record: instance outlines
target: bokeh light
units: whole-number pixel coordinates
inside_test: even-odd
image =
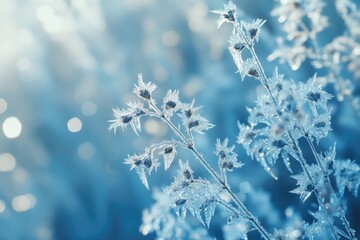
[[[80,119],[76,117],[72,117],[74,118],[69,119],[67,123],[67,127],[69,131],[74,133],[79,132],[82,128],[82,123]]]
[[[25,212],[29,210],[35,206],[36,204],[36,198],[31,194],[30,193],[26,194],[17,196],[12,199],[12,208],[17,212]]]
[[[12,171],[16,166],[16,160],[14,156],[12,154],[8,153],[2,153],[4,154],[0,154],[0,170],[1,172],[5,172]]]
[[[22,129],[22,125],[19,119],[15,117],[9,117],[5,119],[2,125],[2,128],[5,136],[10,139],[17,138],[21,133]]]

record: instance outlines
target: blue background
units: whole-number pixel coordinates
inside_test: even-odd
[[[145,80],[155,82],[159,87],[155,93],[159,103],[168,89],[179,89],[182,101],[190,101],[195,98],[198,105],[204,106],[200,113],[217,126],[205,135],[197,137],[198,147],[211,164],[215,164],[214,147],[216,138],[229,138],[234,145],[238,134],[237,121],[246,122],[247,116],[245,106],[254,106],[258,83],[249,78],[242,83],[227,48],[227,40],[231,32],[230,25],[216,30],[216,14],[209,14],[209,10],[222,8],[223,1],[184,0],[178,1],[159,0],[83,1],[43,1],[1,0],[0,12],[0,124],[13,115],[21,122],[22,130],[18,138],[10,139],[0,130],[0,154],[9,153],[16,159],[16,166],[9,171],[0,172],[0,197],[5,208],[0,214],[0,239],[145,239],[139,232],[142,210],[152,205],[151,192],[142,185],[135,172],[130,172],[128,166],[123,165],[123,159],[129,154],[141,152],[151,142],[155,142],[171,134],[164,125],[147,118],[143,120],[143,134],[139,138],[130,130],[115,135],[107,130],[113,107],[125,108],[125,103],[134,98],[132,91],[138,73],[142,72]],[[259,201],[248,199],[248,205],[263,221],[268,229],[281,228],[286,220],[285,210],[291,206],[306,219],[311,220],[306,210],[311,209],[311,199],[304,206],[296,196],[287,192],[296,186],[281,161],[276,165],[280,180],[276,181],[266,174],[260,165],[246,156],[241,146],[237,145],[236,150],[245,166],[231,174],[230,181],[236,192],[242,182],[248,182],[263,197]],[[359,125],[346,102],[340,105],[334,99],[331,103],[334,109],[332,131],[326,140],[321,142],[322,149],[326,149],[336,141],[338,158],[360,158],[360,134]],[[276,47],[276,37],[283,34],[276,19],[269,15],[274,3],[266,0],[235,1],[246,19],[261,18],[267,19],[256,48],[269,76],[278,62],[267,63],[266,58]],[[280,72],[297,81],[304,81],[316,72],[310,64],[306,63],[297,71],[293,73],[287,65],[279,65]],[[176,169],[174,167],[165,173],[162,167],[148,179],[151,189],[163,187],[171,181]],[[360,228],[360,200],[346,193],[351,209],[348,214],[355,230]],[[320,42],[325,43],[343,31],[343,23],[335,17],[330,19],[331,27],[320,36]],[[13,199],[22,195],[31,196],[31,207],[25,211],[18,212]],[[83,127],[77,132],[69,132],[68,121],[75,117],[81,121]],[[218,226],[224,219],[214,221],[210,231],[221,239],[221,233]],[[197,175],[207,176],[198,164],[191,164]],[[327,14],[335,15],[332,1],[328,1]],[[194,160],[187,152],[179,152],[179,158]],[[261,210],[260,205],[269,206]]]

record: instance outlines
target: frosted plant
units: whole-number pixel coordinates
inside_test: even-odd
[[[324,1],[320,0],[289,0],[285,1],[279,1],[271,14],[277,17],[287,35],[287,39],[278,38],[279,48],[272,53],[267,59],[271,61],[277,58],[282,62],[286,61],[290,65],[293,70],[297,70],[305,60],[309,59],[316,69],[325,69],[328,73],[317,80],[334,86],[336,92],[336,96],[339,101],[347,100],[350,104],[359,119],[360,119],[360,98],[354,94],[356,84],[353,79],[348,79],[343,73],[343,65],[347,65],[348,70],[353,72],[356,79],[360,76],[359,70],[360,64],[359,56],[360,42],[360,32],[359,28],[360,18],[360,12],[357,10],[356,5],[349,0],[335,0],[336,8],[340,16],[342,17],[347,28],[343,35],[335,37],[332,41],[325,45],[320,45],[316,37],[329,25],[327,16],[323,16]]]
[[[318,211],[313,213],[314,222],[308,225],[305,236],[312,236],[316,238],[315,232],[332,239],[339,239],[343,237],[349,239],[355,239],[355,231],[351,228],[345,216],[341,194],[333,188],[330,178],[335,176],[338,189],[342,190],[345,186],[353,192],[357,189],[360,172],[356,171],[359,166],[349,161],[345,162],[335,159],[335,147],[331,148],[329,152],[323,153],[316,151],[316,144],[329,133],[330,128],[331,109],[328,108],[327,103],[331,96],[323,90],[316,80],[316,76],[311,77],[306,83],[297,83],[286,79],[276,70],[271,78],[267,77],[255,51],[254,46],[258,39],[256,34],[251,34],[254,32],[258,33],[264,21],[256,20],[252,25],[236,19],[230,22],[233,26],[233,30],[229,50],[237,66],[242,79],[246,76],[257,79],[266,90],[266,94],[258,96],[256,107],[248,109],[250,115],[248,120],[249,124],[239,124],[240,131],[238,141],[250,156],[258,161],[273,177],[277,179],[272,169],[278,158],[281,157],[289,171],[293,173],[291,165],[296,162],[301,166],[302,172],[292,175],[297,181],[298,187],[291,192],[301,195],[300,199],[304,201],[308,199],[310,195],[314,195],[318,205]],[[312,151],[314,159],[305,159],[299,143],[300,139],[304,139]],[[322,3],[318,1],[311,1],[309,12],[322,7]],[[318,27],[308,37],[312,37],[323,28]],[[244,51],[248,51],[251,55],[245,60],[243,56]],[[312,17],[316,19],[321,18],[316,11]],[[297,13],[294,18],[301,17],[303,13]],[[298,8],[298,2],[293,1],[294,7]],[[289,9],[285,7],[282,11],[287,14]]]
[[[342,61],[347,64],[348,69],[354,74],[355,78],[360,79],[360,62],[359,58],[360,44],[360,12],[355,3],[349,0],[336,0],[335,5],[338,12],[344,21],[346,27],[346,31],[344,32],[343,36],[339,36],[338,38],[334,39],[334,45],[339,42],[338,48],[335,49],[340,52]]]
[[[172,211],[172,204],[170,199],[166,193],[159,191],[155,191],[153,195],[155,202],[150,209],[145,209],[143,212],[143,216],[142,218],[143,222],[141,226],[140,225],[140,230],[143,235],[147,235],[150,233],[155,232],[158,240],[159,239],[179,240],[183,239],[204,240],[209,240],[213,239],[204,228],[200,227],[193,227]]]
[[[229,140],[216,140],[215,153],[218,159],[219,174],[204,158],[202,154],[197,150],[193,134],[197,133],[202,134],[207,130],[215,127],[207,119],[198,114],[199,107],[194,107],[195,101],[188,103],[182,103],[179,98],[179,92],[169,90],[163,100],[161,108],[158,107],[152,93],[157,88],[153,83],[144,83],[141,73],[138,77],[138,84],[135,85],[134,92],[145,104],[138,102],[130,102],[127,109],[120,110],[117,108],[113,109],[114,119],[110,121],[109,129],[115,132],[119,127],[124,130],[129,124],[137,135],[141,130],[140,117],[145,116],[157,118],[164,122],[174,133],[174,139],[164,140],[158,143],[153,144],[145,149],[143,153],[129,155],[124,164],[130,165],[130,170],[135,169],[142,183],[149,189],[147,177],[160,166],[159,159],[163,158],[165,171],[171,166],[179,148],[189,150],[215,181],[196,177],[188,161],[180,161],[177,175],[172,183],[164,189],[170,205],[178,216],[185,218],[187,211],[195,216],[204,226],[208,227],[218,205],[227,211],[228,218],[235,219],[240,224],[251,225],[248,229],[241,232],[245,235],[249,231],[256,229],[264,239],[272,239],[271,235],[264,229],[257,218],[251,213],[230,188],[227,181],[227,174],[236,168],[240,168],[243,164],[239,162],[233,146],[228,146]],[[174,222],[174,217],[169,217],[169,213],[161,213],[156,204],[151,210],[144,214],[144,223],[141,229],[144,234],[154,231],[158,232],[159,239],[170,238],[178,238],[172,228],[177,226]],[[160,214],[165,214],[165,220],[169,218],[165,226],[159,227],[163,225]],[[257,26],[263,22],[256,22],[248,25],[249,29]],[[176,116],[183,126],[177,126],[173,123]],[[257,33],[253,35],[254,39]]]

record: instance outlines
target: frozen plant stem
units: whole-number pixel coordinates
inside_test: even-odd
[[[258,78],[260,82],[264,87],[269,95],[274,105],[279,109],[280,104],[275,97],[269,86],[269,80],[266,75],[261,63],[255,51],[253,42],[249,41],[247,36],[240,30],[238,32],[243,40],[244,39],[247,46],[254,60],[256,66],[260,73],[259,74]],[[325,200],[318,191],[315,187],[317,183],[313,179],[307,166],[307,163],[304,157],[297,141],[293,136],[291,131],[287,130],[287,134],[291,140],[293,146],[292,147],[295,151],[298,157],[300,165],[314,188],[314,193],[319,204],[323,209],[327,209]],[[303,127],[300,127],[310,147],[315,158],[317,164],[320,168],[322,177],[325,182],[326,186],[329,190],[330,194],[334,194],[336,201],[338,201],[338,197],[330,183],[329,177],[325,170],[323,165],[318,157],[318,154],[312,141],[307,135]],[[343,210],[339,204],[336,209],[339,215],[343,225],[344,225],[348,235],[347,238],[355,240],[356,238],[353,233],[346,218]],[[331,220],[331,216],[326,215],[327,224],[332,234],[333,239],[340,239]],[[240,28],[238,21],[231,22],[234,26],[234,28]],[[315,49],[319,49],[315,47]]]
[[[239,208],[242,213],[243,213],[245,218],[252,223],[252,224],[259,232],[263,238],[267,240],[271,240],[270,234],[263,228],[259,221],[246,207],[237,197],[232,191],[227,184],[225,178],[221,179],[216,172],[207,162],[195,147],[194,142],[190,133],[190,140],[184,136],[184,134],[166,117],[154,103],[151,99],[147,101],[150,107],[156,111],[156,114],[152,115],[158,117],[163,121],[169,126],[172,130],[183,142],[187,147],[194,155],[199,161],[204,168],[208,171],[211,176],[221,184],[223,188],[231,197],[231,198]]]

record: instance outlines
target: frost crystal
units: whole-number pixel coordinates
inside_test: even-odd
[[[179,100],[179,95],[178,97],[179,92],[178,90],[172,91],[173,90],[169,90],[163,100],[163,104],[162,109],[163,107],[164,114],[166,118],[170,118],[175,112],[179,110],[181,104]]]
[[[248,37],[248,40],[253,43],[254,41],[258,42],[261,29],[262,25],[266,22],[266,20],[260,19],[255,19],[257,20],[253,20],[251,23],[247,23],[243,21],[242,23]]]
[[[150,149],[146,149],[144,154],[139,155],[135,154],[131,156],[129,154],[128,157],[124,163],[130,165],[130,170],[135,169],[141,181],[145,186],[148,190],[149,188],[148,182],[146,176],[146,172],[150,175],[153,169],[154,170],[156,171],[160,164],[156,158],[154,158],[154,154],[153,153]]]
[[[214,184],[212,184],[206,180],[199,178],[193,178],[193,172],[189,166],[188,162],[183,163],[180,159],[179,163],[180,167],[178,171],[178,175],[170,186],[164,190],[169,196],[174,205],[176,214],[184,218],[185,218],[187,211],[190,211],[204,226],[209,227],[211,219],[214,214],[218,199],[219,192],[221,191],[221,186]]]
[[[113,109],[113,115],[115,119],[108,121],[111,123],[109,127],[109,131],[114,130],[114,133],[116,133],[117,128],[121,127],[123,131],[130,124],[134,132],[138,135],[138,132],[142,132],[141,131],[140,117],[144,115],[145,114],[143,104],[142,104],[138,102],[130,102],[129,101],[128,106],[130,108],[121,110],[117,108]]]
[[[174,214],[173,213],[170,200],[168,196],[164,193],[159,191],[155,191],[153,196],[156,201],[154,205],[149,209],[144,209],[142,219],[142,224],[140,227],[140,231],[143,235],[147,235],[152,232],[156,232],[157,238],[155,239],[174,240],[190,239],[207,240],[214,240],[208,234],[208,233],[203,227],[199,227],[193,226],[189,224],[185,221]]]
[[[136,95],[146,100],[150,100],[152,97],[152,93],[156,88],[157,86],[154,84],[150,82],[146,83],[143,82],[142,74],[139,74],[138,77],[138,83],[135,87],[133,91]]]
[[[224,4],[224,8],[219,10],[216,10],[210,11],[216,14],[219,14],[219,18],[217,21],[217,27],[220,28],[222,24],[226,22],[230,22],[232,23],[236,21],[237,16],[237,12],[235,4],[231,1],[227,4]]]
[[[237,161],[237,154],[233,151],[235,147],[234,145],[230,147],[227,146],[229,141],[227,137],[222,143],[221,143],[220,139],[217,139],[216,146],[215,155],[218,156],[218,162],[220,169],[224,169],[228,171],[232,171],[234,168],[238,168],[244,165],[242,163]]]
[[[194,115],[191,115],[191,117],[187,117],[186,113],[182,115],[182,118],[184,126],[191,131],[192,131],[196,132],[200,134],[204,134],[204,131],[208,130],[214,127],[216,125],[211,124],[207,119],[203,117],[198,114]]]
[[[351,193],[353,193],[356,197],[358,193],[358,189],[360,185],[360,166],[350,160],[339,160],[335,161],[335,173],[337,186],[342,197],[344,193],[346,187]]]

